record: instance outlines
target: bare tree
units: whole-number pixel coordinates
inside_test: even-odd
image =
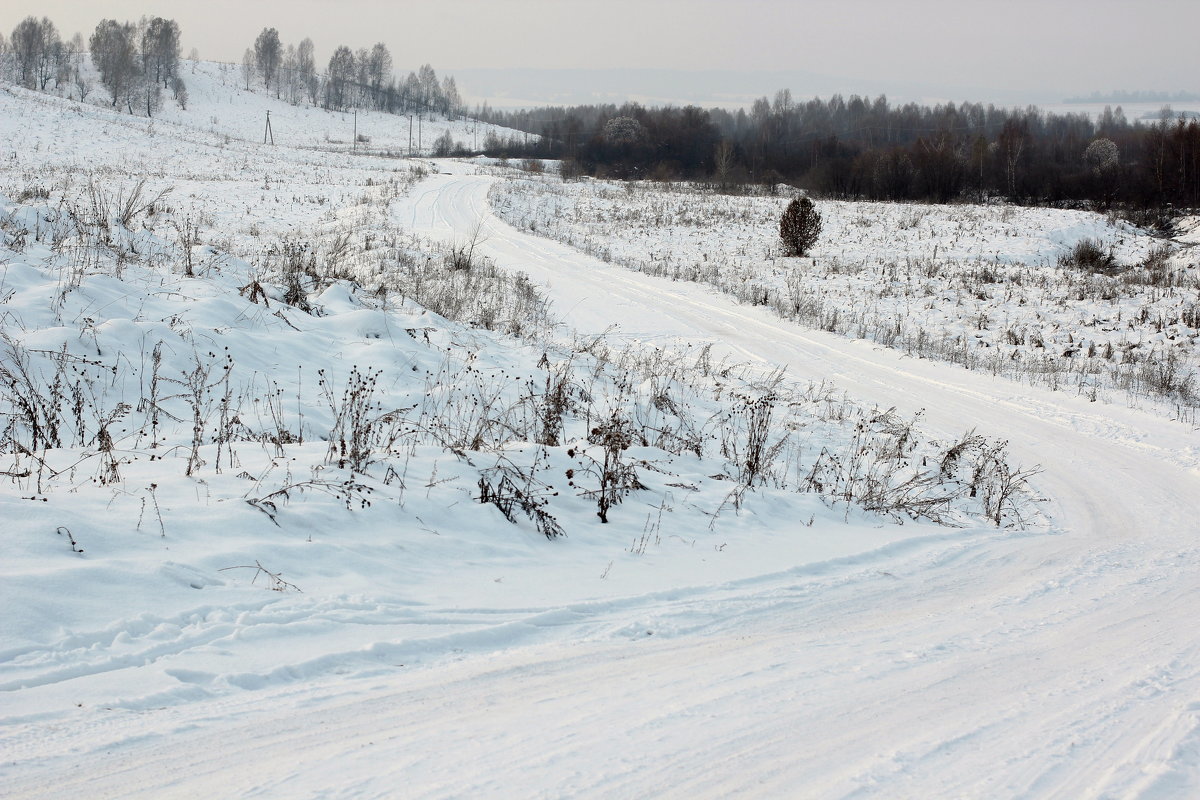
[[[1003,154],[1008,194],[1010,199],[1015,198],[1017,194],[1017,169],[1028,138],[1028,124],[1023,120],[1008,119],[1005,123],[1001,132],[997,139],[996,144]]]
[[[459,113],[462,107],[462,101],[455,80],[453,76],[447,76],[443,79],[442,88],[443,112],[449,117],[456,117]]]
[[[1119,163],[1119,149],[1115,142],[1108,138],[1099,138],[1092,141],[1084,151],[1084,161],[1097,173],[1116,168]]]
[[[72,69],[72,56],[69,43],[60,39],[53,43],[50,49],[50,68],[52,72],[56,90],[71,79]]]
[[[93,62],[100,73],[101,82],[111,96],[113,107],[121,100],[126,100],[132,114],[132,96],[139,74],[135,41],[136,29],[132,23],[119,23],[115,20],[105,19],[98,24],[90,39],[90,46]]]
[[[449,157],[454,151],[456,145],[448,128],[434,142],[433,151],[433,155],[437,157]]]
[[[143,18],[141,25],[141,46],[143,69],[155,83],[161,84],[163,88],[170,86],[173,79],[177,77],[180,58],[180,30],[177,22],[159,17],[148,19]]]
[[[67,44],[67,49],[70,62],[70,71],[73,73],[82,66],[87,49],[87,45],[81,32],[76,32]]]
[[[368,57],[368,66],[367,71],[374,102],[377,107],[382,107],[383,86],[391,79],[393,70],[393,62],[389,51],[385,44],[381,42],[374,45]]]
[[[80,102],[83,102],[93,89],[93,84],[91,80],[80,67],[76,67],[73,72],[72,79],[77,91]]]
[[[162,94],[162,88],[150,72],[143,70],[138,81],[137,97],[144,105],[147,117],[150,117],[161,108]]]
[[[244,53],[241,65],[241,71],[243,79],[244,87],[247,91],[250,90],[252,82],[254,78],[256,69],[255,62],[255,56],[252,49],[247,48]]]
[[[282,56],[282,47],[278,32],[275,28],[264,28],[254,42],[254,54],[255,64],[263,81],[264,88],[269,89],[274,85],[276,89],[276,95],[279,96],[278,74]]]
[[[714,156],[714,174],[723,192],[727,189],[734,162],[734,152],[732,143],[727,139],[722,139],[715,149]]]
[[[298,44],[296,52],[296,65],[303,88],[313,105],[318,104],[320,83],[316,73],[314,50],[314,44],[310,38],[305,38]]]
[[[329,70],[325,72],[328,77],[325,84],[325,108],[346,108],[350,100],[350,91],[353,87],[355,77],[359,75],[354,63],[354,53],[342,43],[329,58]]]
[[[302,91],[299,76],[296,49],[294,45],[288,44],[285,48],[280,71],[280,83],[284,97],[290,104],[298,105]]]
[[[355,107],[364,107],[373,105],[372,97],[370,91],[370,65],[371,53],[365,48],[359,48],[355,54],[355,76],[352,82],[352,95],[348,100],[348,105]]]
[[[161,108],[162,90],[178,79],[179,49],[179,25],[173,21],[159,17],[149,18],[143,17],[138,24],[138,41],[140,48],[140,79],[137,91],[139,102],[143,104],[148,117]]]
[[[1120,152],[1116,143],[1111,139],[1103,137],[1092,141],[1084,151],[1084,162],[1090,167],[1102,207],[1107,207],[1114,201],[1119,185]]]
[[[338,47],[330,58],[327,72],[328,78],[326,96],[326,106],[330,108],[345,108],[349,99],[349,91],[356,77],[356,67],[353,52],[347,47],[343,45]]]
[[[65,50],[56,27],[52,21],[44,16],[40,22],[42,31],[41,48],[37,56],[37,74],[38,88],[44,90],[50,81],[59,75],[59,63],[65,59]]]
[[[421,83],[416,73],[410,72],[404,82],[401,92],[401,104],[403,109],[410,112],[415,109],[419,108],[423,105]]]
[[[28,88],[34,88],[37,83],[38,63],[45,45],[45,32],[41,22],[32,16],[28,16],[16,25],[11,34],[10,41],[16,69],[17,82]]]
[[[189,97],[186,85],[181,77],[176,76],[172,81],[172,91],[174,98],[179,105],[181,109],[186,110]]]
[[[435,71],[430,64],[425,64],[419,68],[418,77],[420,89],[419,106],[426,110],[430,110],[437,107],[441,92],[438,78]]]

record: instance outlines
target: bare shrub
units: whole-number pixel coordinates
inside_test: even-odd
[[[571,393],[572,361],[565,360],[551,368],[545,353],[539,365],[546,369],[544,390],[539,397],[535,398],[535,404],[538,427],[536,439],[537,443],[546,446],[558,446],[563,433],[566,417],[571,407]]]
[[[55,397],[62,392],[46,384],[38,371],[33,368],[29,351],[5,334],[0,355],[0,397],[11,410],[5,430],[5,442],[11,448],[19,444],[33,451],[59,447],[63,444],[60,431],[64,423],[62,410]],[[22,429],[25,435],[23,443],[19,433]],[[61,386],[61,380],[56,380],[53,386]]]
[[[472,228],[467,238],[461,241],[456,241],[447,246],[444,256],[445,265],[454,272],[460,270],[466,271],[472,269],[475,265],[475,249],[485,240],[482,234],[482,218],[480,218]]]
[[[400,409],[383,412],[381,404],[374,398],[381,370],[362,372],[355,365],[352,369],[339,399],[335,394],[331,381],[323,369],[318,371],[320,389],[333,415],[333,423],[329,436],[329,447],[326,461],[359,473],[365,472],[378,447],[390,448],[399,434],[397,426],[404,416]]]
[[[746,394],[738,395],[733,400],[734,404],[726,423],[722,428],[722,454],[738,467],[738,481],[745,486],[752,486],[762,480],[770,471],[775,458],[786,443],[788,437],[782,436],[772,443],[771,438],[775,434],[772,417],[780,398],[773,389],[757,395]],[[772,386],[777,385],[782,377],[780,373],[775,373],[767,383]]]
[[[127,415],[131,408],[128,404],[120,403],[113,411],[98,418],[97,425],[96,445],[101,464],[98,480],[103,486],[120,482],[120,474],[119,467],[122,462],[116,454],[116,448],[109,430],[115,423]]]
[[[857,502],[868,510],[896,517],[923,518],[946,525],[962,521],[955,509],[964,503],[996,525],[1021,525],[1030,501],[1029,480],[1040,472],[1040,468],[1025,469],[1009,465],[1006,442],[987,439],[971,430],[936,456],[917,457],[916,419],[905,420],[892,409],[864,416],[856,425],[854,438],[840,453],[824,448],[801,484],[802,489],[817,492],[847,503]]]
[[[205,463],[200,454],[200,448],[205,442],[206,427],[212,412],[212,390],[228,382],[232,368],[232,358],[227,353],[217,377],[211,377],[216,362],[205,362],[196,353],[191,369],[182,373],[182,378],[163,378],[164,381],[181,386],[180,392],[166,399],[183,399],[190,410],[191,434],[189,445],[189,452],[185,474],[192,477]]]
[[[290,479],[282,486],[268,493],[255,497],[251,496],[261,485],[269,474],[269,472],[258,478],[255,486],[243,497],[249,505],[264,513],[274,524],[279,525],[277,518],[279,511],[278,502],[286,503],[290,501],[293,494],[304,494],[314,492],[327,495],[340,501],[347,510],[366,509],[372,505],[370,498],[373,491],[369,486],[353,478],[341,480],[319,477],[296,481]]]
[[[1116,265],[1115,259],[1110,250],[1106,250],[1100,241],[1085,237],[1077,242],[1068,252],[1060,257],[1058,262],[1060,266],[1077,268],[1095,272],[1107,272],[1115,269]]]
[[[296,585],[283,579],[283,572],[272,572],[263,566],[257,559],[254,565],[240,565],[223,568],[217,571],[226,571],[238,569],[249,569],[254,570],[251,582],[252,586],[260,576],[266,576],[267,586],[270,590],[278,592],[294,591],[302,593]]]
[[[534,523],[536,530],[548,539],[554,539],[565,534],[557,519],[546,510],[550,497],[557,495],[549,485],[537,478],[538,467],[545,451],[539,451],[530,467],[523,468],[504,457],[493,467],[483,471],[478,481],[480,503],[494,505],[509,522],[516,523],[516,512],[520,511]]]
[[[614,412],[602,423],[590,431],[588,441],[601,447],[603,457],[598,459],[583,451],[569,451],[568,455],[587,458],[586,466],[581,469],[598,481],[598,488],[584,490],[581,495],[597,502],[597,515],[603,523],[607,523],[609,510],[620,503],[629,492],[646,488],[640,481],[632,464],[624,460],[624,452],[631,446],[634,436],[632,428],[628,420]],[[577,475],[571,470],[567,475],[572,486]]]
[[[316,256],[308,244],[294,240],[286,239],[271,250],[271,255],[281,260],[280,269],[284,285],[284,302],[307,313],[313,313],[304,284],[305,277],[316,275]]]
[[[183,274],[187,277],[195,277],[194,248],[200,244],[199,225],[189,216],[185,216],[183,220],[173,223],[178,236],[178,244],[183,262]]]

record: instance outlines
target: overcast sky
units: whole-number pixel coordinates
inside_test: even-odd
[[[963,91],[1027,92],[1039,98],[1117,88],[1200,91],[1200,0],[987,0],[839,0],[830,3],[799,0],[449,0],[197,0],[4,0],[0,28],[6,35],[25,14],[48,15],[67,37],[79,30],[87,37],[101,18],[134,19],[146,14],[174,18],[182,26],[184,55],[194,46],[205,59],[237,61],[264,26],[276,27],[285,44],[312,37],[322,64],[339,43],[356,49],[386,42],[398,71],[406,72],[428,62],[441,74],[469,68],[665,68],[687,70],[783,70],[835,76],[845,84],[891,82],[927,86],[929,91],[964,100]],[[802,86],[791,86],[797,96],[812,95]]]

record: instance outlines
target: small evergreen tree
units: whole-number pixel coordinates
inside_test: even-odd
[[[792,199],[780,219],[780,237],[783,243],[785,256],[804,256],[816,242],[820,234],[822,226],[821,216],[809,198]]]

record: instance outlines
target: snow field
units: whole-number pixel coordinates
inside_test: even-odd
[[[1184,797],[1196,794],[1200,647],[1195,636],[1200,442],[1180,423],[798,326],[700,286],[621,269],[504,224],[488,211],[489,178],[469,164],[396,161],[237,141],[192,123],[154,125],[16,90],[0,94],[0,143],[18,157],[1,160],[0,367],[8,369],[0,509],[0,784],[11,797],[461,797],[465,796]],[[1032,480],[1041,502],[1006,506],[996,528],[983,490],[970,497],[974,464],[1044,467]],[[1011,439],[1012,462],[947,455],[968,429]],[[33,390],[41,416],[24,416],[18,401]],[[604,525],[596,514],[604,486],[614,501]]]
[[[694,280],[713,285],[749,304],[767,306],[806,325],[884,344],[916,356],[931,357],[1100,399],[1154,406],[1173,416],[1193,421],[1199,404],[1200,279],[1193,251],[1184,243],[1163,242],[1129,225],[1089,212],[995,206],[902,204],[820,201],[824,229],[810,258],[790,259],[779,256],[778,221],[784,202],[776,197],[726,197],[695,187],[521,178],[498,184],[490,199],[500,216],[520,229],[568,243],[602,259],[677,280]],[[1096,241],[1121,269],[1111,276],[1058,264],[1082,240]]]
[[[1000,451],[979,449],[961,461],[895,413],[859,406],[827,384],[799,384],[713,357],[705,347],[649,345],[557,333],[535,289],[479,256],[464,270],[448,257],[471,242],[462,236],[448,249],[401,226],[414,213],[405,197],[429,170],[418,164],[245,144],[14,91],[0,97],[24,122],[5,131],[9,147],[33,151],[3,175],[12,199],[0,197],[0,290],[6,423],[4,507],[12,555],[5,561],[2,690],[10,723],[40,724],[77,708],[147,710],[284,684],[377,673],[536,642],[643,635],[636,616],[666,600],[808,564],[834,564],[906,539],[943,535],[924,525],[896,526],[916,516],[970,527],[1035,521],[1024,495],[968,497],[974,459],[1007,470]],[[657,636],[693,630],[697,622],[659,625]],[[125,156],[136,149],[148,179],[129,171]],[[463,321],[451,321],[412,302],[414,298]]]

